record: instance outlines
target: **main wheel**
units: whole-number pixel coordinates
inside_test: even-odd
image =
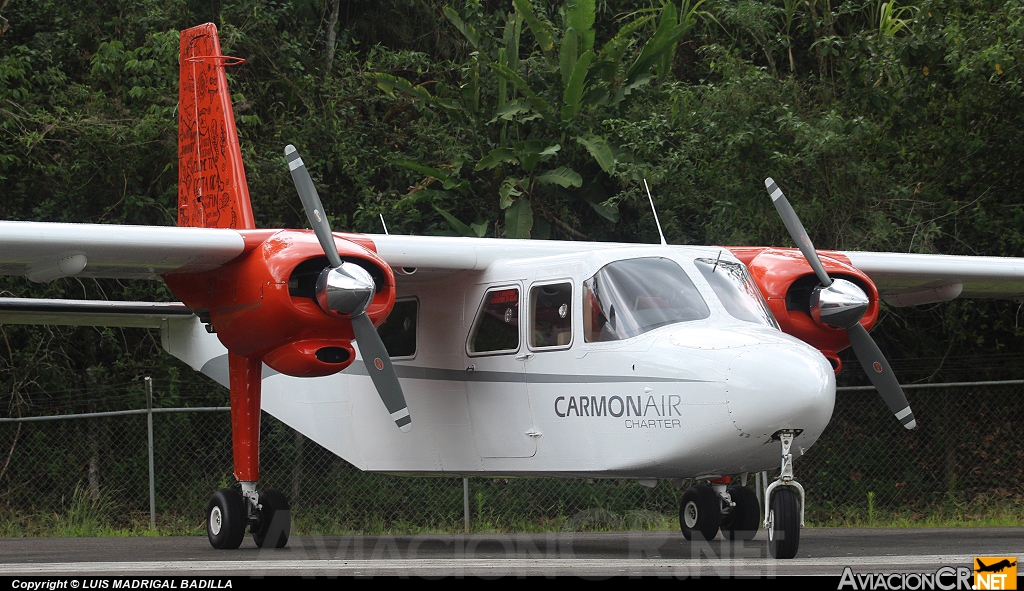
[[[755,493],[752,489],[744,486],[737,486],[727,489],[735,505],[729,514],[723,515],[721,527],[722,532],[726,539],[748,541],[754,538],[758,530],[761,517],[759,502]]]
[[[285,495],[275,490],[269,489],[259,493],[259,504],[261,505],[256,522],[250,528],[255,542],[258,547],[282,548],[287,544],[290,531],[290,507]]]
[[[694,538],[708,540],[714,539],[718,532],[722,517],[719,500],[713,489],[709,485],[702,484],[689,487],[682,496],[680,504],[680,527],[685,539],[690,540]]]
[[[229,488],[225,488],[213,494],[207,509],[207,518],[206,522],[209,541],[215,549],[238,549],[245,535],[247,516],[243,499],[239,491]]]
[[[800,524],[800,505],[799,496],[790,488],[779,488],[773,494],[770,501],[770,507],[768,515],[768,543],[770,554],[776,559],[789,559],[795,556],[799,547]]]

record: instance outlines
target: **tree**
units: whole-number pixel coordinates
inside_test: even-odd
[[[457,234],[483,236],[491,226],[496,211],[485,203],[476,200],[476,220],[466,225],[445,207],[479,194],[497,196],[498,209],[504,211],[503,235],[510,238],[550,237],[550,222],[572,236],[584,235],[562,220],[559,211],[570,211],[573,200],[584,200],[600,216],[614,223],[619,217],[614,198],[618,162],[636,162],[635,156],[609,142],[599,126],[639,89],[669,71],[678,41],[696,24],[702,2],[684,1],[681,9],[667,2],[658,10],[640,10],[626,17],[624,25],[599,48],[596,44],[594,0],[571,1],[558,15],[562,24],[558,28],[527,0],[514,0],[500,38],[481,33],[449,6],[444,9],[445,16],[462,33],[474,51],[463,66],[457,92],[438,82],[430,92],[427,81],[418,83],[385,72],[370,75],[385,92],[398,91],[424,108],[451,117],[466,138],[469,150],[444,163],[398,163],[426,176],[407,196],[402,205],[429,202]],[[637,51],[638,34],[655,21],[658,26]],[[524,31],[529,31],[534,41],[528,46],[523,42]]]

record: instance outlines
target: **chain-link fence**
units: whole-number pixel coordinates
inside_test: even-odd
[[[906,391],[921,427],[911,432],[902,430],[871,389],[840,388],[832,421],[819,442],[795,463],[795,473],[807,491],[809,524],[868,523],[882,512],[925,523],[929,515],[980,519],[1001,507],[1024,517],[1024,436],[1018,426],[1024,416],[1024,381],[911,386]],[[0,422],[0,514],[10,524],[51,516],[54,520],[81,518],[82,513],[115,529],[149,524],[150,492],[147,414]],[[361,472],[266,414],[262,426],[262,487],[279,489],[292,500],[294,528],[299,533],[411,533],[427,531],[462,531],[464,524],[464,483],[461,477],[402,477]],[[476,477],[468,479],[468,506],[472,530],[523,531],[674,527],[679,499],[678,483],[665,481],[650,489],[631,480],[606,480]],[[156,409],[153,416],[154,496],[158,527],[171,531],[202,531],[203,513],[211,492],[233,483],[229,412],[222,409]]]

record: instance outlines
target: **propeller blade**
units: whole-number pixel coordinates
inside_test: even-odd
[[[364,312],[351,318],[352,327],[366,368],[387,410],[401,431],[406,432],[411,430],[412,424],[406,401],[390,358],[372,322]]]
[[[825,289],[815,292],[815,297],[828,296],[826,302],[811,302],[812,306],[819,314],[826,311],[838,318],[815,318],[820,323],[835,322],[842,325],[852,322],[846,329],[852,347],[858,360],[874,386],[890,410],[906,429],[914,429],[917,424],[904,393],[890,366],[879,348],[859,320],[867,306],[867,301],[862,291],[851,283],[844,281],[836,284],[838,289],[835,293],[827,289],[834,283],[824,268],[801,222],[780,188],[771,177],[765,179],[765,185],[779,214],[791,235]],[[842,284],[848,284],[857,291],[849,290]]]
[[[870,380],[885,402],[890,410],[906,429],[913,429],[917,426],[915,418],[903,391],[890,366],[880,350],[861,323],[857,323],[846,330],[857,358]]]
[[[792,237],[824,287],[828,287],[832,284],[832,280],[826,272],[807,233],[795,212],[780,188],[776,184],[771,177],[765,179],[765,185],[779,214]]]
[[[293,145],[289,144],[285,147],[285,152],[292,178],[308,219],[332,267],[337,268],[343,264],[338,252],[323,206],[304,163]]]

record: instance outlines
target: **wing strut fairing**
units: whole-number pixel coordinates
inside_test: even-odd
[[[187,318],[193,316],[192,310],[180,303],[131,302],[125,301],[79,300],[44,300],[21,298],[0,298],[0,324],[19,324],[79,326],[109,326],[151,328],[161,328],[165,321],[172,318]]]

